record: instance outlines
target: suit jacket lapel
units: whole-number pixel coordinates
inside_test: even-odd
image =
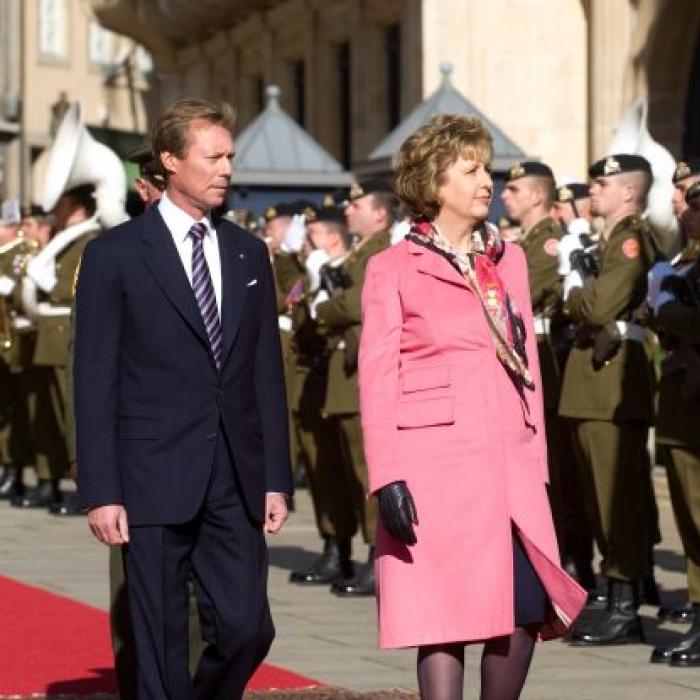
[[[209,347],[209,342],[200,311],[171,234],[156,207],[151,207],[145,215],[145,225],[142,233],[144,262],[162,290],[197,336]]]
[[[416,243],[409,240],[408,243],[410,253],[415,256],[417,261],[416,266],[418,271],[432,276],[443,281],[465,287],[467,286],[464,278],[458,270],[447,260],[443,256]]]
[[[235,232],[229,231],[226,227],[219,225],[217,229],[217,235],[221,260],[222,284],[222,307],[221,314],[222,318],[223,342],[222,367],[229,354],[240,326],[247,289],[246,286],[249,281],[249,262]]]

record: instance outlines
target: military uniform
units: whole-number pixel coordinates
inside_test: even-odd
[[[316,307],[318,321],[332,337],[332,347],[329,361],[328,384],[323,411],[326,416],[336,416],[339,426],[350,498],[360,525],[364,541],[373,545],[375,540],[377,512],[376,499],[366,497],[368,480],[359,413],[359,393],[357,379],[357,357],[361,324],[361,294],[367,264],[371,256],[387,248],[390,243],[388,230],[374,234],[350,253],[341,267],[351,281],[348,287],[337,291],[332,298]]]
[[[638,215],[625,216],[615,225],[601,251],[599,277],[573,290],[565,303],[565,312],[574,320],[580,322],[576,340],[567,361],[559,413],[573,421],[589,522],[603,558],[601,570],[605,576],[624,581],[638,581],[650,576],[652,565],[649,545],[654,527],[654,515],[649,506],[651,466],[646,444],[648,431],[654,417],[651,377],[643,343],[644,331],[631,321],[632,311],[643,301],[646,290],[646,274],[654,259],[649,227]]]

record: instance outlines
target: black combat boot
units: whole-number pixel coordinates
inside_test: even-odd
[[[339,579],[349,578],[354,574],[350,555],[351,551],[350,538],[340,538],[330,537],[325,539],[323,552],[308,569],[291,571],[288,582],[303,585],[325,585],[330,584]]]
[[[609,593],[607,609],[601,614],[590,621],[590,623],[575,631],[572,636],[571,641],[574,646],[599,646],[643,642],[644,636],[641,620],[637,612],[639,605],[639,596],[636,582],[629,582],[613,579],[609,580]]]
[[[331,592],[340,597],[365,597],[375,595],[374,556],[374,547],[370,547],[367,564],[359,568],[355,575],[351,578],[338,580],[331,585]]]
[[[18,467],[6,467],[4,471],[2,479],[0,482],[0,500],[11,500],[17,497],[21,497],[24,493],[24,485],[22,481],[22,469]]]
[[[659,646],[653,649],[650,659],[650,663],[668,663],[673,666],[700,666],[700,605],[692,604],[693,616],[692,624],[689,630],[673,644],[668,646]]]
[[[692,623],[694,620],[695,610],[695,606],[689,602],[681,606],[665,606],[659,607],[657,614],[657,618],[662,621],[669,621],[679,623]]]
[[[39,479],[37,485],[27,490],[24,496],[17,496],[11,500],[11,505],[15,507],[24,508],[47,508],[52,504],[60,501],[60,493],[58,487],[58,482],[46,479]]]

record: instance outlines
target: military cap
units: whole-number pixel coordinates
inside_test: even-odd
[[[679,161],[676,166],[672,180],[674,185],[686,178],[694,176],[700,176],[700,158],[692,158],[685,161]]]
[[[513,227],[518,225],[516,220],[506,215],[503,215],[498,219],[497,226],[500,230],[501,229]]]
[[[570,184],[563,185],[557,188],[557,202],[571,202],[576,200],[585,198],[589,196],[589,186],[583,183],[568,183]]]
[[[140,176],[146,178],[158,187],[165,187],[166,183],[165,176],[157,165],[152,152],[150,145],[144,143],[130,151],[127,157],[128,160],[138,165]]]
[[[320,222],[337,223],[345,224],[346,221],[343,209],[335,206],[323,206],[321,207],[315,208],[306,215],[306,223]]]
[[[267,222],[279,217],[290,217],[297,213],[293,204],[287,202],[283,202],[278,204],[268,206],[264,212],[264,217]]]
[[[700,182],[696,182],[687,189],[685,196],[686,204],[690,205],[696,201],[700,202]]]
[[[648,160],[642,156],[631,154],[614,154],[600,160],[591,165],[588,172],[591,178],[602,177],[632,172],[644,172],[651,176],[652,172],[650,164]]]
[[[549,178],[554,179],[552,171],[546,164],[535,161],[525,161],[515,163],[509,170],[507,180],[513,180],[528,176],[546,177]]]
[[[349,196],[349,200],[353,201],[370,194],[381,192],[392,194],[394,193],[393,187],[389,181],[381,179],[375,178],[353,183],[350,189]]]
[[[32,204],[22,208],[22,217],[36,217],[41,218],[47,216],[47,214],[40,205]]]

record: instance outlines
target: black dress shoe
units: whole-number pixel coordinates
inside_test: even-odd
[[[586,607],[590,609],[602,610],[607,609],[608,595],[604,593],[596,591],[591,591],[588,595],[586,603]]]
[[[50,504],[48,509],[50,514],[63,517],[68,516],[79,516],[86,515],[87,511],[82,505],[76,494],[71,494],[62,500],[62,501]]]
[[[681,623],[692,622],[694,618],[694,606],[689,602],[682,606],[665,606],[659,607],[657,614],[657,618],[662,621],[668,621]]]
[[[19,496],[11,500],[11,505],[15,507],[24,508],[48,508],[51,504],[59,502],[60,496],[57,483],[49,480],[40,480],[36,486],[27,490],[24,496]]]
[[[374,548],[372,547],[369,554],[368,563],[360,568],[352,578],[348,579],[341,579],[334,582],[331,586],[331,592],[340,597],[367,597],[375,595],[375,581],[373,560],[374,556]]]
[[[24,493],[24,486],[22,480],[22,469],[15,467],[7,467],[0,482],[0,500],[11,500],[17,497],[21,497]]]
[[[668,646],[659,646],[653,649],[650,659],[650,663],[671,663],[675,657],[681,658],[681,662],[672,665],[682,665],[695,666],[700,665],[700,605],[690,605],[691,618],[693,623],[688,631],[673,644]],[[695,656],[695,663],[687,663]]]
[[[301,585],[328,585],[339,579],[351,578],[354,573],[350,556],[351,544],[348,538],[326,538],[323,551],[309,569],[292,571],[289,576],[289,582]]]
[[[637,583],[615,580],[611,580],[609,587],[609,597],[608,608],[602,614],[580,629],[575,630],[571,638],[571,645],[576,646],[602,646],[644,642],[644,634],[641,619],[637,613],[638,605]]]
[[[670,666],[675,667],[700,667],[700,635],[698,635],[693,642],[689,644],[686,648],[677,650],[672,653],[669,663]]]

